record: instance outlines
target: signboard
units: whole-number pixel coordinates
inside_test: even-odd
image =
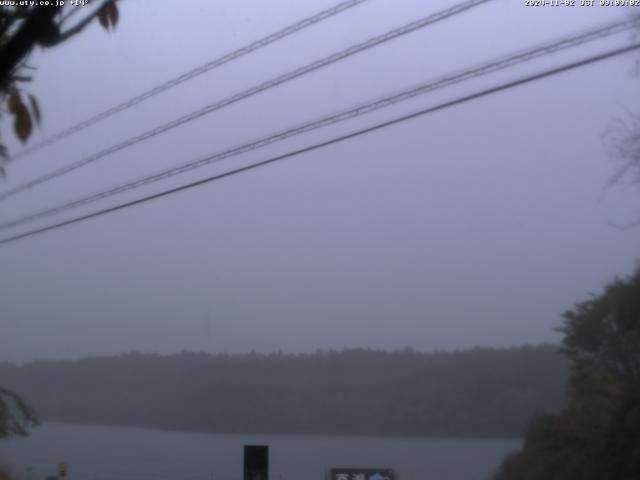
[[[395,474],[393,469],[374,469],[366,468],[368,469],[352,468],[333,468],[331,471],[331,480],[395,480]]]
[[[58,472],[59,476],[64,478],[67,474],[67,464],[64,462],[60,462],[58,465]]]
[[[269,450],[268,446],[262,445],[244,445],[244,480],[268,480],[269,462]]]

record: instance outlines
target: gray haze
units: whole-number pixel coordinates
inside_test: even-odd
[[[617,275],[628,273],[639,257],[640,229],[623,231],[610,225],[636,219],[640,193],[632,188],[603,189],[614,170],[603,135],[613,118],[640,108],[640,78],[631,76],[634,56],[625,56],[446,110],[343,143],[140,206],[0,247],[0,360],[21,361],[138,351],[168,353],[185,349],[215,352],[270,351],[298,352],[347,347],[447,349],[557,341],[561,313]],[[620,8],[526,8],[522,0],[498,0],[242,102],[1,203],[0,216],[7,220],[378,97],[453,71],[628,14]],[[194,67],[337,2],[333,0],[291,1],[185,2],[121,1],[121,22],[113,35],[96,25],[62,47],[32,56],[31,63],[38,68],[30,90],[40,98],[45,124],[32,143]],[[3,190],[305,63],[449,5],[453,1],[374,0],[172,90],[10,166]],[[65,219],[316,142],[625,42],[630,35],[621,35],[478,80],[428,94],[387,109],[293,139],[56,217]],[[14,151],[19,149],[5,121],[3,135]]]

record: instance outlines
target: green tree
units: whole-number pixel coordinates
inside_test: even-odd
[[[558,415],[547,415],[533,419],[528,426],[523,450],[506,458],[496,476],[495,480],[550,480],[589,479],[628,480],[640,478],[640,265],[633,274],[626,278],[620,278],[607,285],[602,294],[579,304],[564,314],[564,323],[560,330],[564,333],[563,350],[571,362],[567,407]]]

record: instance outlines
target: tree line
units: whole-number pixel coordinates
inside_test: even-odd
[[[45,421],[146,427],[175,430],[245,433],[295,433],[436,436],[520,436],[529,418],[536,413],[560,410],[563,404],[567,364],[554,345],[542,345],[502,349],[480,348],[454,352],[419,353],[409,349],[391,352],[357,349],[338,351],[318,351],[313,354],[242,354],[232,355],[189,352],[166,356],[132,353],[119,356],[87,358],[75,361],[38,361],[20,366],[8,363],[0,364],[0,384],[19,392],[28,400]]]

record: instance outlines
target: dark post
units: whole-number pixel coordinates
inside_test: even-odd
[[[268,480],[269,458],[268,446],[244,445],[244,480]]]

